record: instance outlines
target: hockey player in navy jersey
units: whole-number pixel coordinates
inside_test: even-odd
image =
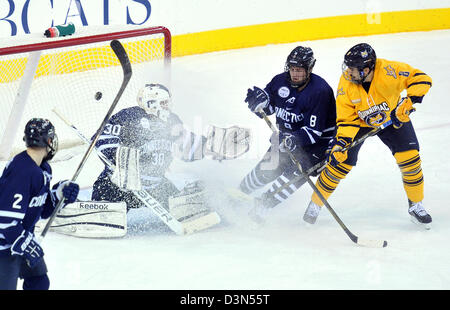
[[[201,159],[210,154],[215,159],[233,159],[248,151],[247,131],[235,126],[227,129],[223,129],[213,126],[214,130],[207,137],[189,132],[183,127],[183,123],[177,115],[171,111],[171,94],[168,88],[161,84],[148,84],[139,91],[137,98],[138,105],[124,109],[112,116],[96,144],[97,150],[102,152],[115,166],[113,170],[108,164],[94,183],[92,199],[96,201],[107,201],[112,202],[125,201],[128,209],[142,207],[142,202],[133,194],[133,190],[147,190],[164,208],[169,209],[169,200],[173,201],[175,197],[195,197],[190,195],[203,190],[200,182],[192,182],[183,189],[179,190],[169,178],[165,175],[170,165],[175,157],[188,162]],[[198,205],[203,204],[198,200]]]
[[[43,290],[49,288],[49,279],[47,275],[47,268],[43,258],[44,254],[34,235],[34,228],[37,221],[41,218],[45,219],[51,216],[58,201],[64,197],[66,203],[71,203],[76,200],[79,190],[78,184],[68,181],[61,181],[57,183],[50,190],[50,182],[52,178],[52,170],[48,162],[55,154],[57,150],[57,138],[54,127],[47,119],[33,118],[26,124],[24,139],[27,149],[15,156],[12,160],[8,162],[0,178],[0,289],[6,289],[13,290],[17,288],[17,282],[19,277],[23,279],[23,289],[28,290],[34,289]]]
[[[264,89],[256,87],[249,89],[245,101],[252,112],[261,117],[260,108],[268,115],[275,114],[279,135],[271,138],[271,145],[264,157],[243,179],[240,184],[240,190],[248,194],[271,183],[272,185],[269,190],[262,194],[256,207],[252,209],[252,213],[260,214],[284,201],[307,181],[302,179],[281,190],[277,190],[299,173],[297,167],[289,157],[286,147],[292,152],[305,170],[326,158],[325,154],[330,140],[334,137],[336,122],[336,108],[333,90],[325,80],[312,72],[316,59],[311,48],[299,46],[291,51],[286,60],[284,72],[277,75],[270,81]]]

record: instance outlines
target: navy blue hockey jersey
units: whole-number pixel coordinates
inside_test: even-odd
[[[185,161],[192,161],[204,158],[203,148],[206,138],[186,131],[183,127],[182,122],[176,114],[171,113],[166,123],[154,115],[147,114],[142,108],[136,106],[121,110],[110,118],[96,144],[96,148],[106,155],[111,162],[115,163],[115,157],[116,151],[119,146],[124,146],[140,149],[140,172],[144,187],[145,185],[145,179],[151,181],[163,176],[175,156]],[[101,178],[112,173],[106,165],[105,169],[100,176]]]
[[[289,133],[293,134],[299,138],[302,147],[316,143],[324,138],[328,140],[334,137],[336,122],[336,106],[334,94],[332,89],[324,79],[317,75],[312,73],[309,82],[305,88],[299,92],[298,89],[291,86],[287,78],[288,72],[284,72],[275,76],[265,87],[265,91],[269,94],[270,102],[268,106],[264,110],[267,115],[275,114],[276,118],[276,122],[281,133]]]
[[[9,254],[11,245],[24,228],[29,231],[33,231],[36,223],[40,218],[44,219],[50,217],[57,202],[56,194],[50,188],[50,182],[52,178],[52,173],[50,165],[44,161],[39,167],[33,160],[24,150],[7,163],[0,178],[0,255]]]

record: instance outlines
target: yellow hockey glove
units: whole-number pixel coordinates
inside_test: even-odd
[[[330,144],[328,162],[334,167],[343,162],[347,159],[348,155],[347,156],[347,151],[341,151],[345,148],[352,142],[352,139],[347,137],[337,137],[332,140]]]
[[[415,108],[413,107],[413,103],[409,97],[403,97],[399,102],[397,106],[391,113],[391,118],[394,128],[399,129],[402,125],[402,123],[408,122],[410,121],[409,114],[415,111]]]

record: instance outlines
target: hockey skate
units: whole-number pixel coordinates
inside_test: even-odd
[[[321,209],[322,208],[313,202],[311,200],[304,214],[303,219],[306,222],[310,224],[315,224],[316,221]]]
[[[426,211],[423,206],[423,202],[419,202],[415,203],[409,200],[408,199],[409,207],[408,212],[411,216],[411,221],[414,223],[424,227],[425,229],[429,230],[431,227],[432,218]]]
[[[268,191],[264,193],[258,198],[254,198],[254,205],[248,214],[251,219],[255,222],[259,224],[261,224],[265,223],[265,217],[266,217],[269,210],[273,208],[280,203],[280,201],[276,199],[273,195],[271,191]]]
[[[249,210],[248,215],[250,219],[254,222],[259,225],[263,225],[265,223],[265,219],[268,209],[263,203],[262,199],[260,198],[255,198],[253,207]]]

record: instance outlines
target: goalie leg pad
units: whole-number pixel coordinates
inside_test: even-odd
[[[169,198],[169,212],[182,223],[184,229],[184,233],[187,234],[206,229],[215,225],[221,222],[220,216],[208,206],[207,193],[202,182],[200,181],[196,181],[189,183],[177,194]]]
[[[77,237],[92,238],[109,238],[122,237],[126,235],[127,229],[126,202],[120,202],[113,203],[109,202],[86,201],[69,204],[62,209],[58,214],[50,227],[50,231]]]
[[[193,216],[201,214],[206,214],[210,212],[210,209],[207,205],[205,199],[205,192],[203,189],[202,191],[180,196],[174,196],[169,198],[169,212],[176,218],[180,221],[183,221]]]
[[[140,156],[140,152],[138,149],[121,146],[117,149],[116,156],[116,167],[113,174],[111,178],[112,182],[118,186],[123,189],[130,190],[141,190],[140,169],[139,162]]]

